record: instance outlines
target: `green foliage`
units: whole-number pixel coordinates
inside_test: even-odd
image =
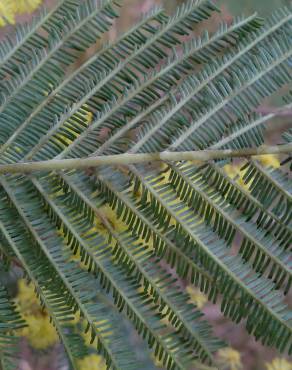
[[[284,300],[291,284],[291,185],[283,169],[267,169],[255,160],[247,160],[244,169],[245,188],[225,174],[223,161],[213,161],[203,166],[183,162],[158,165],[113,166],[85,171],[64,171],[23,175],[0,175],[0,249],[2,258],[12,268],[16,260],[26,277],[32,281],[42,305],[50,315],[73,369],[78,369],[78,361],[91,351],[83,340],[82,332],[89,333],[96,350],[105,357],[108,368],[119,369],[147,368],[138,359],[129,341],[125,340],[126,332],[120,318],[127,318],[131,329],[135,329],[166,369],[186,369],[216,366],[216,352],[226,344],[213,335],[209,325],[177,282],[183,280],[201,289],[213,303],[218,302],[224,315],[237,323],[244,321],[248,332],[264,344],[288,353],[292,352],[291,313]],[[266,22],[254,15],[234,19],[232,24],[221,23],[216,32],[193,36],[193,27],[211,18],[218,9],[208,0],[192,0],[178,8],[174,15],[169,16],[160,8],[153,9],[128,31],[112,43],[106,44],[75,70],[71,66],[83,53],[109,30],[118,14],[119,4],[113,0],[63,0],[50,12],[43,12],[29,25],[22,26],[0,46],[1,103],[0,108],[0,164],[61,158],[79,158],[96,155],[208,149],[241,149],[262,145],[264,141],[264,124],[270,118],[254,112],[261,101],[291,82],[291,43],[292,17],[290,7],[279,10]],[[5,291],[1,289],[0,306],[0,332],[15,329],[21,323]],[[291,130],[283,134],[284,141],[291,142]],[[74,323],[77,313],[85,324]],[[0,356],[5,341],[0,339]]]
[[[244,3],[240,2],[236,2],[228,0],[227,1],[221,0],[219,0],[219,4],[223,6],[230,11],[235,14],[240,14],[248,12],[252,12],[256,11],[260,13],[265,15],[269,15],[270,13],[276,9],[289,5],[289,0],[257,0],[253,1],[249,0],[244,1]]]
[[[0,363],[1,369],[7,370],[11,369],[15,369],[16,365],[16,353],[17,349],[18,339],[14,334],[14,331],[24,326],[24,322],[17,311],[15,305],[11,301],[5,288],[1,285],[0,290],[0,351]]]

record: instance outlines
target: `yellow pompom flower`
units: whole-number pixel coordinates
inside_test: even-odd
[[[23,314],[32,314],[36,313],[40,311],[39,301],[35,293],[33,284],[31,283],[28,284],[25,279],[20,279],[18,282],[18,294],[16,298],[16,302],[18,305],[20,309]]]
[[[8,24],[15,24],[15,15],[20,14],[33,12],[42,2],[42,0],[0,0],[0,27],[2,27]]]
[[[28,284],[24,279],[20,279],[18,283],[18,294],[15,300],[18,306],[20,311],[23,318],[26,322],[27,326],[19,331],[19,334],[27,338],[31,346],[37,349],[45,349],[55,344],[58,340],[58,335],[54,327],[50,321],[49,316],[45,310],[43,310],[35,293],[34,286],[32,283]]]
[[[224,166],[224,170],[228,177],[229,177],[234,180],[235,179],[238,184],[243,188],[247,190],[250,188],[244,183],[243,178],[245,171],[241,171],[241,166],[239,165],[240,166],[233,164],[228,164]],[[262,156],[257,156],[256,159],[264,166],[276,168],[280,168],[280,162],[277,156],[275,155],[260,155]]]
[[[236,182],[243,188],[249,189],[248,188],[246,184],[245,184],[243,180],[244,173],[245,172],[240,170],[241,166],[239,166],[231,164],[228,164],[224,166],[224,170],[227,176],[234,180],[235,178],[236,180]]]
[[[58,335],[54,327],[51,323],[48,314],[42,315],[23,315],[24,318],[27,324],[27,327],[23,328],[21,332],[22,336],[26,337],[29,341],[30,345],[36,349],[42,350],[54,345],[58,340]]]
[[[257,158],[261,163],[261,164],[265,166],[269,166],[275,168],[279,168],[280,166],[280,162],[277,156],[276,155],[268,154],[270,155],[266,155],[258,156]]]
[[[10,0],[0,0],[0,27],[2,27],[6,25],[7,24],[14,24],[15,22],[15,11],[13,2]]]
[[[87,111],[86,116],[86,120],[87,118],[88,123],[91,123],[93,119],[93,113],[91,111]]]
[[[233,370],[238,370],[242,369],[241,356],[239,352],[231,348],[226,347],[228,348],[223,348],[218,351],[218,364],[220,365],[220,369]]]
[[[186,287],[186,290],[190,297],[190,299],[189,301],[194,304],[200,309],[204,307],[204,306],[208,300],[206,296],[198,289],[193,287],[193,286],[190,285]]]
[[[113,211],[111,207],[107,205],[105,205],[99,209],[102,216],[111,226],[116,232],[122,232],[126,230],[127,230],[127,226],[124,224],[122,220],[118,218],[115,212],[116,211]],[[97,232],[105,236],[108,232],[107,228],[104,224],[102,220],[103,219],[97,218],[95,223],[95,227],[94,227]]]
[[[107,223],[109,227],[110,226],[117,235],[127,230],[127,226],[122,220],[117,217],[116,213],[112,210],[110,206],[106,205],[99,208],[100,216],[95,217],[93,226],[83,234],[81,234],[82,237],[86,237],[86,235],[96,234],[102,236],[109,241],[109,236],[111,236],[111,231],[108,230]],[[79,250],[75,254],[70,256],[69,260],[78,262],[81,268],[86,270],[86,266],[81,260],[81,251]],[[112,237],[110,245],[113,246],[115,245],[115,239]],[[59,235],[64,236],[63,232],[59,230]]]
[[[15,4],[16,12],[20,14],[33,12],[37,7],[41,4],[42,0],[15,0],[14,2]]]
[[[275,358],[270,364],[266,363],[266,369],[269,370],[292,370],[292,362],[289,361],[283,358]]]
[[[230,164],[228,164],[224,166],[224,170],[227,175],[231,178],[233,179],[234,178],[238,175],[238,170],[237,166]]]
[[[83,359],[78,361],[78,366],[80,370],[106,370],[106,364],[103,357],[95,354],[93,354],[83,358]]]

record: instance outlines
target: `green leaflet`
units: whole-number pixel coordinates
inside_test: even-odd
[[[14,369],[16,365],[18,345],[18,341],[19,339],[14,331],[25,326],[25,324],[20,315],[14,303],[5,288],[1,284],[0,291],[0,364],[2,369],[7,370]]]
[[[272,204],[272,212],[274,213],[284,222],[289,225],[291,225],[292,190],[290,181],[280,170],[275,169],[263,168],[260,164],[255,161],[251,161],[242,168],[247,170],[244,176],[244,181],[248,185],[252,195],[256,197],[268,210]],[[267,199],[269,199],[269,203],[267,205]]]
[[[21,24],[17,26],[15,34],[11,38],[10,34],[2,41],[0,49],[0,74],[2,79],[8,75],[13,75],[17,74],[19,61],[25,62],[26,60],[30,58],[29,52],[33,51],[36,47],[40,48],[48,46],[48,41],[41,32],[41,30],[49,31],[52,26],[63,19],[69,12],[74,11],[78,4],[78,2],[73,0],[63,0],[58,2],[58,4],[49,11],[42,9],[33,19],[30,24]]]
[[[109,29],[112,21],[116,16],[113,6],[114,1],[107,0],[103,1],[99,4],[93,0],[88,0],[79,5],[73,12],[68,10],[64,15],[62,23],[58,22],[49,29],[48,34],[47,46],[39,49],[34,48],[30,53],[31,57],[23,63],[18,63],[17,67],[19,71],[16,75],[2,82],[2,99],[0,109],[2,119],[9,117],[13,117],[17,114],[24,115],[28,115],[50,92],[61,80],[64,76],[64,67],[73,63],[77,58],[80,52],[84,51],[91,45],[105,32]],[[6,129],[1,133],[8,138],[15,128],[13,121],[6,125]]]

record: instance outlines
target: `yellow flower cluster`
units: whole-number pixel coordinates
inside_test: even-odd
[[[126,230],[127,230],[127,226],[119,219],[114,211],[107,205],[98,208],[103,218],[109,223],[112,228],[117,234],[121,233]],[[94,220],[94,226],[87,231],[88,234],[96,233],[103,236],[106,240],[110,234],[107,228],[104,224],[102,219],[97,216]],[[86,270],[86,266],[81,260],[81,254],[79,249],[74,255],[70,256],[69,260],[79,262],[80,266]],[[114,239],[112,239],[112,247],[115,244]],[[61,232],[59,232],[60,235],[65,235]]]
[[[55,344],[58,340],[58,336],[56,331],[54,327],[50,322],[49,316],[45,310],[43,310],[39,303],[38,299],[35,293],[33,283],[27,284],[25,280],[21,279],[18,284],[18,294],[16,298],[16,302],[18,305],[22,316],[25,320],[28,326],[20,330],[20,334],[28,339],[30,345],[36,349],[45,349]]]
[[[87,356],[81,360],[78,361],[78,365],[80,370],[106,370],[107,367],[103,358],[104,357],[94,354]]]
[[[124,224],[122,220],[118,218],[115,212],[116,211],[113,211],[111,207],[107,205],[105,205],[99,209],[102,215],[109,223],[115,232],[121,233],[122,232],[126,230],[127,230],[127,226]],[[97,218],[95,224],[95,230],[100,234],[104,236],[106,236],[108,232],[106,226],[105,226],[100,218]]]
[[[41,4],[42,0],[16,0],[12,2],[15,3],[16,12],[20,14],[25,13],[31,12],[33,11]]]
[[[223,348],[218,351],[218,365],[220,365],[220,369],[237,370],[243,369],[242,368],[241,356],[240,353],[232,348]]]
[[[275,358],[269,365],[267,362],[266,367],[266,369],[269,370],[292,370],[292,362],[287,360],[283,358]]]
[[[9,23],[9,24],[13,24],[15,23],[14,14],[14,10],[12,4],[12,2],[3,0],[0,0],[0,27],[1,27]]]
[[[189,295],[190,296],[190,300],[189,301],[195,305],[200,309],[202,309],[206,303],[207,303],[208,299],[205,294],[204,294],[198,289],[193,287],[193,286],[190,285],[186,287],[186,291]]]
[[[229,177],[233,179],[238,175],[237,180],[238,184],[244,188],[248,188],[247,187],[243,181],[244,171],[240,171],[241,165],[241,164],[237,165],[233,164],[228,164],[224,166],[224,169],[226,173]],[[275,155],[262,155],[257,157],[257,159],[263,166],[268,167],[279,168],[280,166],[280,162],[277,156]]]
[[[28,13],[32,12],[41,4],[42,0],[0,0],[0,27],[4,26],[7,24],[14,24],[15,22],[15,16],[19,14]]]
[[[236,181],[242,188],[246,188],[247,190],[247,187],[244,182],[243,179],[244,172],[242,171],[240,171],[241,165],[228,164],[224,166],[224,170],[227,175],[232,179],[235,179],[236,177]]]
[[[262,164],[263,165],[269,167],[278,168],[280,167],[280,163],[279,158],[275,155],[270,154],[268,155],[262,155],[257,157],[257,161],[258,159]]]

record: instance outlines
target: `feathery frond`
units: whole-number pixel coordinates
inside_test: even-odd
[[[266,23],[256,15],[236,18],[229,24],[222,22],[216,31],[193,36],[193,28],[219,10],[208,0],[189,0],[169,17],[161,7],[155,7],[115,41],[104,45],[86,61],[73,70],[72,65],[83,53],[109,30],[118,14],[119,3],[114,0],[64,0],[49,11],[41,11],[31,24],[21,26],[0,45],[0,76],[1,94],[0,119],[0,258],[9,271],[16,264],[33,284],[41,305],[48,313],[59,337],[71,368],[78,369],[80,360],[91,351],[103,355],[108,369],[135,369],[143,367],[125,336],[122,320],[127,320],[131,329],[138,333],[158,361],[168,370],[217,367],[216,354],[225,344],[213,335],[209,324],[181,286],[183,281],[200,289],[212,302],[220,305],[222,313],[236,323],[244,322],[249,333],[264,344],[292,354],[291,311],[284,300],[291,288],[291,193],[290,178],[284,168],[267,168],[249,154],[265,153],[265,125],[275,114],[261,115],[254,111],[263,100],[291,83],[291,52],[292,22],[291,7],[278,10]],[[14,358],[14,330],[24,324],[5,290],[0,288],[0,360]],[[211,150],[217,153],[203,165],[181,158],[173,162],[167,154]],[[223,167],[236,152],[246,157],[240,182],[226,174]],[[164,163],[114,164],[110,155],[122,155],[126,157],[136,154],[146,158],[164,159]],[[96,157],[108,158],[110,165],[78,171],[76,162]],[[24,171],[40,161],[46,161],[49,171]],[[73,168],[55,168],[49,164],[64,160],[73,160]],[[291,133],[289,128],[283,135],[285,153],[290,150]],[[90,336],[94,347],[88,348],[83,337],[84,333]],[[286,109],[292,108],[289,93],[284,99]],[[3,168],[9,166],[11,173],[4,173]],[[15,174],[10,165],[17,165]]]
[[[0,292],[0,361],[1,369],[6,370],[14,369],[16,365],[17,347],[19,338],[15,335],[15,331],[20,328],[24,326],[24,322],[21,317],[14,304],[3,285],[1,283]]]

